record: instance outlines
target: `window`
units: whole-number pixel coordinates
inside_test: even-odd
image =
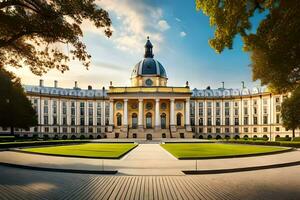
[[[89,127],[88,130],[89,133],[93,133],[93,128]]]
[[[220,118],[216,118],[216,124],[218,127],[221,123],[220,122]]]
[[[248,115],[248,108],[246,107],[244,107],[244,115]]]
[[[276,105],[276,112],[280,112],[281,110],[281,106],[280,105]]]
[[[213,125],[212,124],[211,118],[207,118],[207,125],[209,126]]]
[[[121,126],[122,124],[122,115],[119,113],[117,113],[117,126]]]
[[[84,133],[85,131],[85,130],[82,126],[80,129],[80,133]]]
[[[280,103],[280,98],[278,97],[276,97],[275,100],[276,103]]]
[[[207,132],[210,133],[212,132],[212,129],[211,128],[207,128]]]
[[[182,126],[182,121],[181,123],[182,119],[182,114],[181,113],[177,113],[176,117],[177,115],[177,126]]]
[[[231,118],[227,117],[225,119],[225,125],[228,126],[230,125],[230,119]]]
[[[235,125],[239,125],[239,118],[235,118],[235,123],[234,121]]]
[[[133,113],[132,116],[132,128],[136,129],[138,126],[138,117],[136,113]]]
[[[244,106],[247,106],[248,105],[248,101],[246,100],[244,100],[243,104],[244,102]]]
[[[217,108],[220,107],[220,102],[216,102],[216,106]]]
[[[266,127],[264,127],[263,130],[263,132],[268,132],[268,128]]]
[[[253,105],[257,105],[257,100],[253,100]]]
[[[239,128],[235,128],[234,131],[235,133],[239,133]]]
[[[216,115],[219,116],[220,114],[220,108],[217,108],[216,111]]]
[[[225,116],[229,116],[230,114],[230,109],[229,108],[225,108]]]
[[[44,116],[44,124],[47,125],[48,125],[48,116]]]
[[[280,132],[278,131],[280,131],[280,127],[276,127],[276,131]]]
[[[207,102],[207,107],[211,107],[212,105],[212,103],[211,102]]]
[[[71,128],[71,133],[75,133],[75,128]]]
[[[276,114],[276,122],[277,124],[280,123],[280,114]]]
[[[67,117],[65,115],[63,118],[63,125],[67,125]]]
[[[253,124],[256,125],[258,124],[258,119],[255,115],[253,118]]]
[[[199,125],[202,126],[203,126],[203,118],[199,118]]]
[[[268,116],[263,116],[263,124],[268,124]]]
[[[62,102],[62,105],[63,115],[66,115],[67,113],[67,107],[66,102]]]
[[[225,133],[229,133],[230,131],[230,129],[229,128],[225,128]]]
[[[257,127],[253,128],[253,132],[257,132],[257,128],[255,128]]]
[[[56,125],[57,123],[57,116],[53,116],[53,125]]]
[[[45,132],[49,132],[49,127],[45,127],[44,130]]]
[[[216,128],[216,133],[220,133],[220,128]]]
[[[244,128],[244,132],[247,133],[248,132],[248,128]]]
[[[229,107],[229,102],[225,102],[225,107]]]
[[[267,107],[264,107],[263,112],[264,114],[268,114],[268,110]]]
[[[84,102],[80,102],[80,115],[84,115],[85,113],[85,107],[84,109],[85,105]]]
[[[54,134],[55,133],[57,133],[57,128],[55,126],[53,129]]]
[[[93,125],[93,117],[91,116],[89,116],[89,117],[88,121],[89,119],[88,125],[91,126]]]
[[[80,124],[81,126],[85,125],[85,118],[84,117],[80,117]]]
[[[234,106],[237,107],[238,107],[238,102],[234,102]]]
[[[212,109],[211,108],[207,108],[207,115],[210,116],[211,116],[212,112]]]
[[[199,133],[202,133],[203,132],[203,128],[199,128]]]
[[[199,102],[199,108],[203,107],[203,102]]]
[[[267,105],[268,104],[268,100],[266,99],[264,99],[263,102],[264,105]]]
[[[244,125],[248,125],[248,117],[244,117]]]
[[[73,125],[74,127],[75,123],[75,117],[73,115],[71,118],[71,125]]]
[[[62,131],[64,132],[62,133],[67,133],[68,131],[66,127],[63,127]],[[75,132],[75,131],[74,130],[74,132]]]
[[[239,109],[237,108],[234,109],[234,114],[237,115],[238,115],[239,111]]]
[[[253,114],[257,114],[257,107],[253,107]]]

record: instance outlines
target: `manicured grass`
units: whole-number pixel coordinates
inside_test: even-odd
[[[96,143],[90,143],[86,144],[73,145],[57,146],[49,147],[29,148],[25,148],[21,151],[36,153],[49,154],[67,156],[84,157],[105,158],[118,158],[124,155],[136,146],[138,145],[134,144],[128,144]]]
[[[176,144],[161,144],[161,146],[177,158],[180,159],[206,158],[213,157],[227,157],[245,155],[267,153],[280,151],[285,150],[288,148],[264,146],[244,145],[231,144],[203,143],[204,144],[198,143],[194,144],[192,143],[188,144],[178,143]]]

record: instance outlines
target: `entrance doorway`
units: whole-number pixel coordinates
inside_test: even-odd
[[[135,129],[138,127],[138,118],[136,113],[133,113],[132,116],[132,128]]]
[[[146,116],[146,128],[148,129],[152,128],[152,114],[151,113],[147,113]]]
[[[164,113],[162,113],[161,118],[161,129],[166,129],[166,114]]]
[[[152,140],[152,134],[147,134],[146,137],[147,140]]]

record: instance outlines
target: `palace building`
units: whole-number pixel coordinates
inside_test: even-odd
[[[166,70],[161,63],[154,58],[152,45],[148,37],[145,47],[144,58],[134,66],[131,75],[131,87],[117,87],[110,84],[109,89],[93,89],[90,85],[87,90],[79,88],[76,81],[74,88],[60,88],[56,80],[53,87],[44,86],[42,79],[38,86],[24,86],[26,93],[37,113],[39,125],[28,130],[15,130],[18,135],[28,137],[71,138],[138,138],[143,139],[178,138],[221,138],[266,137],[273,140],[277,137],[291,137],[292,133],[281,126],[280,109],[284,96],[270,93],[264,88],[246,89],[243,84],[240,89],[227,89],[223,87],[216,89],[190,89],[188,81],[184,87],[168,86],[168,79]],[[10,131],[0,127],[1,134]]]

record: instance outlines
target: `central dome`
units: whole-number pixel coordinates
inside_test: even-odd
[[[154,56],[152,52],[153,45],[151,43],[148,36],[145,46],[145,50],[144,59],[140,61],[134,66],[131,76],[131,78],[134,78],[138,76],[153,76],[167,78],[166,72],[164,68],[161,63],[153,58]]]

